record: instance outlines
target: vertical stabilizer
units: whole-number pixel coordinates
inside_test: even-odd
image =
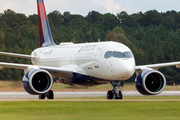
[[[40,48],[41,47],[54,46],[56,45],[53,40],[51,33],[51,32],[48,20],[46,13],[45,5],[44,4],[44,0],[37,0],[38,16],[39,33]]]

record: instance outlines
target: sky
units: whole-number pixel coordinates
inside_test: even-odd
[[[72,14],[78,14],[84,16],[88,15],[89,12],[93,10],[103,14],[107,13],[111,13],[115,15],[116,15],[122,11],[126,11],[129,14],[137,13],[141,11],[143,13],[150,10],[156,10],[159,12],[164,12],[174,10],[178,12],[180,11],[180,0],[44,0],[47,12],[47,14],[55,10],[61,11],[59,12],[63,14],[65,11],[69,11]],[[21,13],[26,14],[26,16],[37,14],[37,1],[35,0],[0,0],[0,13],[4,13],[4,10],[10,9],[16,12],[17,13]]]

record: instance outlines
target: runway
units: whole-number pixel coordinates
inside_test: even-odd
[[[103,91],[89,91],[83,92],[83,91],[81,92],[54,92],[54,97],[57,98],[63,98],[78,97],[76,98],[81,97],[106,97],[107,92]],[[0,92],[0,99],[38,99],[38,96],[36,95],[31,95],[25,92]],[[161,94],[155,96],[180,96],[180,91],[163,91]],[[144,96],[139,93],[140,92],[135,91],[122,91],[123,96]]]

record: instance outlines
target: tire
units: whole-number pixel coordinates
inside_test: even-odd
[[[118,97],[116,92],[114,95],[114,99],[122,99],[123,98],[122,93],[123,92],[119,91],[119,97]]]
[[[119,97],[120,95],[119,99],[123,99],[123,96],[121,91],[119,91]]]
[[[54,99],[54,94],[52,90],[50,90],[47,94],[47,98],[50,99]]]
[[[113,92],[112,91],[108,91],[107,94],[107,99],[113,99]]]
[[[40,94],[39,97],[39,99],[45,99],[45,94]]]

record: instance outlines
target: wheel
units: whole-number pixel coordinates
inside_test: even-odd
[[[116,92],[115,94],[114,92],[114,99],[122,99],[123,98],[122,93],[123,92],[119,91],[119,97]]]
[[[113,99],[113,92],[112,91],[108,91],[107,94],[107,99]]]
[[[118,93],[114,93],[113,97],[114,99],[118,99],[117,94]]]
[[[52,90],[50,90],[49,92],[48,90],[47,97],[49,99],[54,99],[54,94]]]
[[[123,97],[122,93],[123,92],[119,91],[119,99],[122,99]]]
[[[39,99],[45,99],[45,94],[40,94],[39,97]]]

